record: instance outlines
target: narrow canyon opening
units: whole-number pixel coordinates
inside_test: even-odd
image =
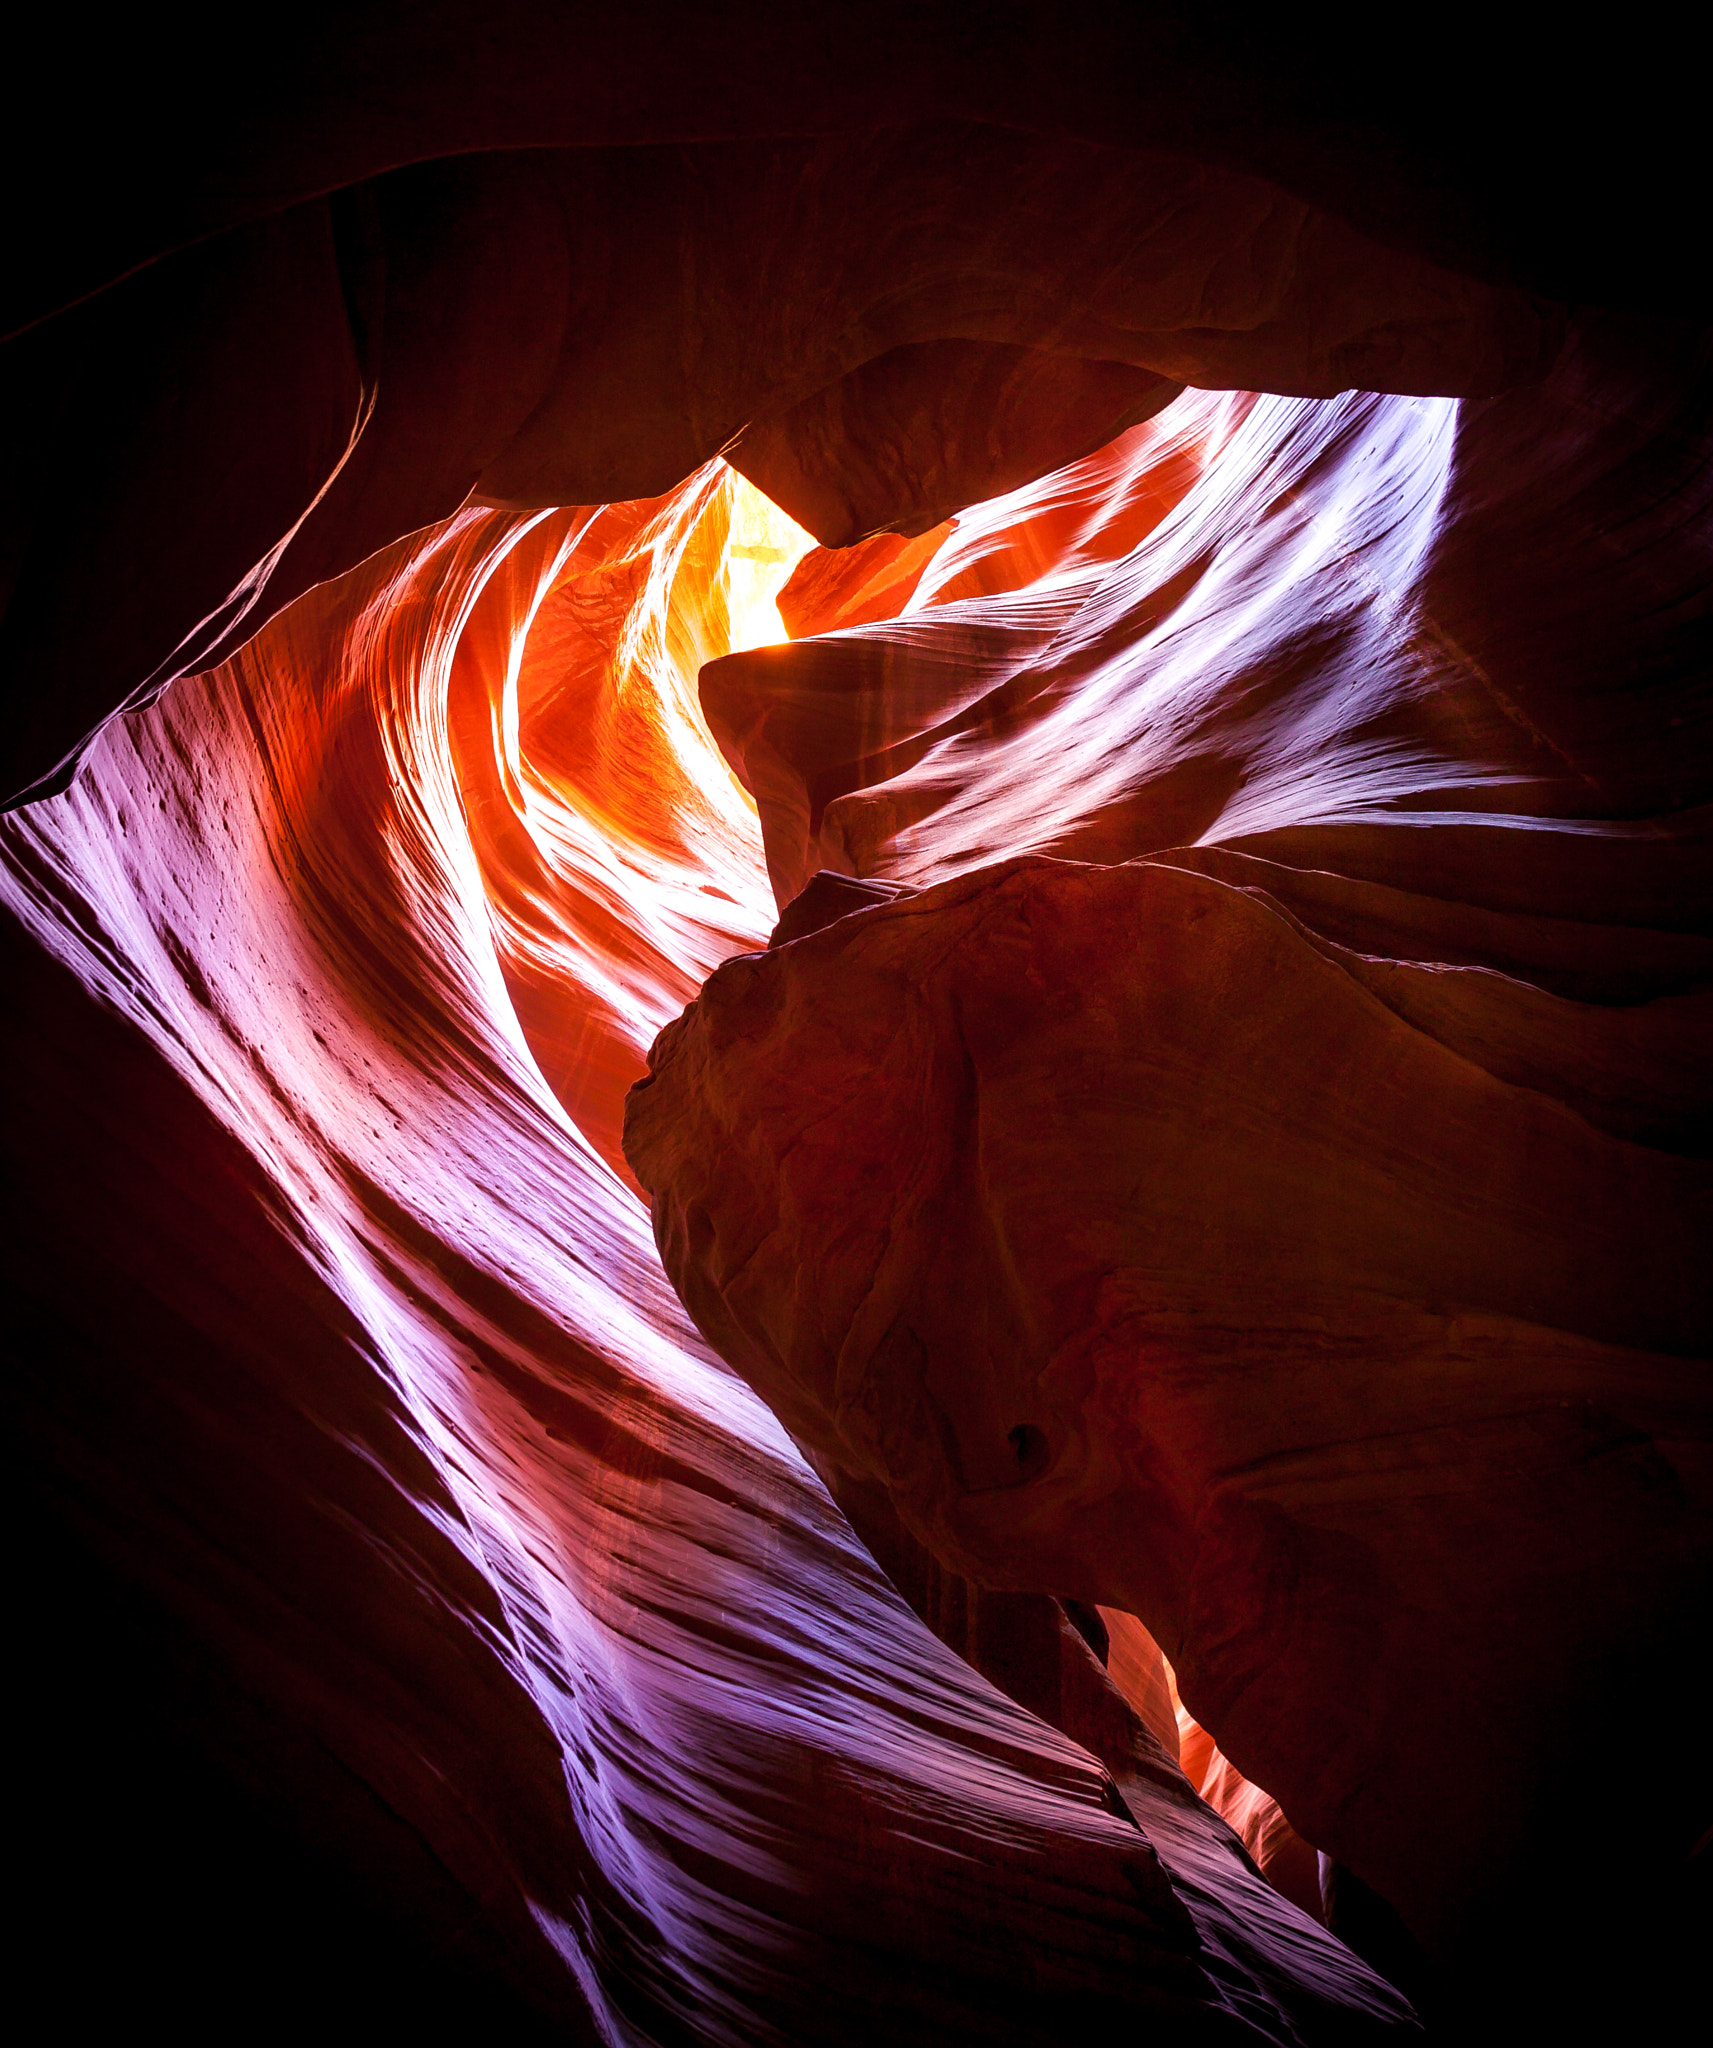
[[[453,7],[307,18],[255,77],[252,124],[191,151],[112,122],[21,244],[1,356],[15,425],[0,633],[6,1230],[31,1970],[90,2026],[324,2027],[617,2043],[1043,2043],[1140,2029],[1161,2043],[1668,2037],[1705,1944],[1709,1807],[1702,1647],[1713,1549],[1708,339],[1705,306],[1585,164],[1540,198],[1540,141],[1472,144],[1500,74],[1379,89],[1369,58],[1296,58],[1274,33],[1008,10],[579,24],[523,0],[479,24]]]

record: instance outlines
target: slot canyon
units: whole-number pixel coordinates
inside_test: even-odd
[[[1508,31],[1460,6],[1380,39],[1365,12],[1095,5],[637,6],[360,0],[239,22],[44,20],[21,45],[3,337],[8,477],[0,646],[0,952],[21,1999],[70,2034],[700,2045],[1690,2041],[1713,1937],[1707,1639],[1713,1620],[1713,341],[1699,71],[1646,10],[1628,36]]]

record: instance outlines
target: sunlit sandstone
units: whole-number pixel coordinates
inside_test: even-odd
[[[0,356],[12,454],[0,594],[0,868],[8,1391],[13,1401],[21,1949],[72,2025],[244,2024],[524,2042],[1362,2041],[1417,2032],[1399,1986],[1454,2040],[1651,2036],[1702,1945],[1688,1915],[1709,1806],[1698,1655],[1707,1588],[1705,1332],[1707,370],[1691,120],[1673,129],[1655,37],[1500,45],[1438,21],[1399,69],[1374,39],[1136,8],[752,10],[354,4],[276,20],[38,25],[60,55],[20,54],[12,235]],[[856,1236],[896,1219],[888,1284],[927,1277],[893,1347],[852,1319],[844,1390],[824,1372]],[[706,987],[637,1099],[639,1155],[675,1275],[739,1376],[674,1299],[620,1144],[622,1101],[658,1034]],[[788,1000],[686,1089],[688,1054],[745,987]],[[743,1272],[711,1254],[784,1192],[803,1197]],[[840,1103],[794,1155],[786,1127],[831,1072]]]

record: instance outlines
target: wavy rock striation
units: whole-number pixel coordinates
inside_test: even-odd
[[[150,1694],[173,1731],[215,1725],[221,1771],[431,1949],[400,1974],[459,1966],[520,2039],[533,2013],[578,2037],[631,2041],[1052,2040],[1077,2027],[1150,2025],[1174,2040],[1349,2041],[1411,2028],[1399,1998],[1257,1878],[1236,1839],[1130,1724],[1092,1661],[1084,1682],[1112,1704],[1111,1765],[1012,1702],[931,1636],[871,1562],[765,1406],[710,1357],[665,1285],[639,1203],[602,1155],[642,1045],[719,958],[761,937],[767,896],[752,824],[694,711],[694,660],[728,645],[745,567],[741,486],[714,472],[660,506],[540,515],[468,512],[293,607],[239,657],[106,734],[73,791],[4,825],[9,1070],[33,1077],[5,1124],[11,1184],[30,1193],[5,1238],[26,1445],[51,1480],[34,1529],[38,1555],[74,1542],[145,1621]],[[195,1831],[155,1845],[149,1883],[177,1922],[197,1904]],[[286,1967],[253,1932],[243,1953],[258,1976]]]
[[[1474,407],[1362,396],[1316,407],[1264,398],[1211,436],[1201,474],[1133,552],[1049,567],[1011,594],[942,601],[961,569],[961,525],[921,571],[903,616],[717,662],[702,679],[712,729],[756,794],[780,902],[818,868],[886,884],[891,900],[787,918],[768,952],[727,964],[657,1044],[625,1126],[668,1269],[701,1327],[836,1478],[884,1491],[915,1538],[977,1583],[1069,1595],[1139,1615],[1170,1658],[1188,1708],[1309,1841],[1379,1892],[1466,1987],[1532,1953],[1561,1981],[1611,1901],[1591,1901],[1577,1857],[1587,1756],[1638,1696],[1695,1752],[1697,1636],[1712,1560],[1708,949],[1705,580],[1702,360],[1673,334],[1593,320],[1538,390]],[[1692,1762],[1674,1792],[1606,1790],[1601,1832],[1656,1913],[1705,1825],[1710,1787]],[[1051,480],[983,510],[981,528],[1027,527]]]
[[[10,460],[0,561],[0,761],[8,1383],[16,1411],[26,1955],[72,2025],[305,2026],[633,2042],[1046,2041],[1139,2029],[1162,2041],[1355,2042],[1418,2031],[1405,2000],[1316,1921],[1311,1851],[1338,1925],[1435,1999],[1421,1944],[1468,1990],[1488,1965],[1513,1988],[1456,2027],[1572,2025],[1679,1943],[1672,1886],[1709,1805],[1691,1673],[1706,1563],[1705,1234],[1706,338],[1674,315],[1707,302],[1668,122],[1620,83],[1645,35],[1566,57],[1442,31],[1401,69],[1360,34],[1128,6],[665,9],[361,0],[248,26],[40,24],[46,135],[8,126],[18,221],[0,318]],[[1643,1717],[1670,1770],[1644,1792],[1611,1764],[1611,1731]],[[646,1183],[676,1281],[736,1376],[675,1300],[638,1198]]]
[[[1563,312],[1510,286],[1490,285],[1390,249],[1259,177],[1169,154],[945,119],[844,135],[612,149],[505,150],[410,166],[177,251],[12,341],[2,364],[20,421],[8,601],[0,629],[0,783],[7,797],[61,787],[100,720],[231,654],[287,602],[472,499],[517,509],[629,500],[666,492],[726,447],[823,539],[932,524],[952,507],[1078,458],[1188,382],[1329,394],[1356,383],[1423,392],[1489,392],[1534,375],[1555,347]],[[99,609],[82,601],[91,579],[110,594]]]

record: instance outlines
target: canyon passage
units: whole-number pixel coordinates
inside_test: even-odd
[[[1410,69],[1356,32],[1317,43],[1236,10],[636,9],[622,19],[516,4],[315,10],[198,55],[190,27],[31,55],[54,145],[20,123],[5,339],[10,441],[0,705],[7,1384],[14,1419],[27,1970],[87,2026],[319,2028],[632,2043],[1055,2042],[1117,2029],[1164,2043],[1673,2037],[1706,1953],[1710,1513],[1709,335],[1682,88],[1643,53],[1506,52],[1449,15]]]

